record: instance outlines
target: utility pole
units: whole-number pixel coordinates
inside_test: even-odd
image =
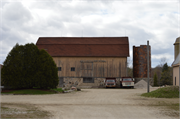
[[[1,80],[1,64],[0,66],[0,82]],[[1,81],[0,83],[1,85]]]
[[[149,41],[147,41],[147,93],[149,93]]]

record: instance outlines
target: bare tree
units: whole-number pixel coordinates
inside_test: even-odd
[[[129,56],[127,59],[127,76],[133,77],[133,67],[132,64],[133,66],[131,58]]]
[[[133,66],[132,61],[132,60],[129,56],[127,59],[127,66],[128,68],[132,68],[132,64]]]
[[[162,68],[165,63],[167,63],[167,61],[166,57],[162,57],[160,60],[159,65],[158,66]]]

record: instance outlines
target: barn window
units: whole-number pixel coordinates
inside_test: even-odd
[[[75,67],[71,67],[71,71],[75,71]]]
[[[94,83],[94,78],[90,77],[84,77],[83,79],[83,83]]]
[[[61,71],[61,67],[58,67],[58,71]]]

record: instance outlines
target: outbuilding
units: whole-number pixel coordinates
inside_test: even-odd
[[[173,85],[175,86],[179,86],[180,84],[180,75],[179,77],[180,73],[180,37],[178,37],[175,42],[174,45],[174,62],[172,63],[173,71]]]
[[[60,87],[69,87],[74,86],[83,87],[96,87],[103,86],[104,84],[104,79],[107,77],[114,77],[118,82],[120,77],[123,77],[127,75],[127,58],[129,55],[129,42],[128,37],[40,37],[37,42],[36,44],[39,49],[43,49],[47,51],[52,57],[56,64],[58,68],[59,84]]]

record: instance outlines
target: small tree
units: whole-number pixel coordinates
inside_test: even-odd
[[[159,67],[163,67],[164,65],[167,61],[168,60],[164,57],[162,57],[159,62],[159,66],[158,64]]]
[[[127,76],[133,77],[133,71],[132,64],[132,60],[129,58],[127,58]]]
[[[172,77],[170,68],[167,64],[166,62],[163,66],[161,76],[161,85],[172,85]]]
[[[170,70],[169,69],[169,68],[167,64],[168,63],[165,63],[162,68],[162,72]]]
[[[4,65],[2,69],[2,78],[5,86],[9,86],[13,88],[31,88],[35,87],[42,88],[56,88],[57,84],[58,86],[58,81],[57,68],[52,58],[46,51],[42,50],[40,51],[37,47],[36,45],[32,44],[20,45],[16,44],[11,51],[10,51],[3,64]]]
[[[157,75],[155,72],[154,77],[154,86],[158,86]]]

